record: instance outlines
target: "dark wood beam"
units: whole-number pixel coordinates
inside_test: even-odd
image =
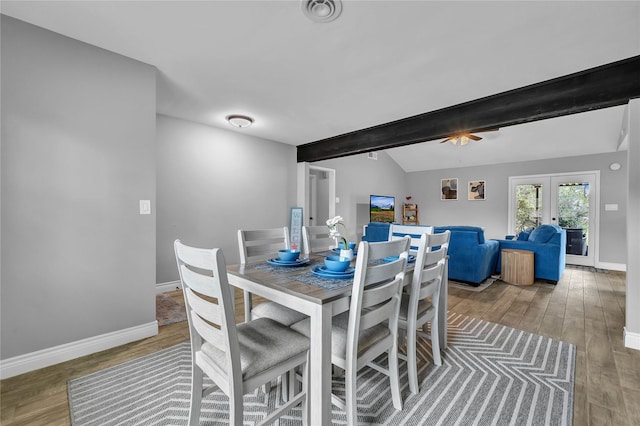
[[[457,133],[493,129],[625,104],[631,99],[640,97],[640,55],[627,59],[479,99],[438,110],[297,146],[297,162],[311,162],[396,147],[444,138]]]

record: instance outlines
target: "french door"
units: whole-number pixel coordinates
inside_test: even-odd
[[[599,180],[599,171],[578,173],[530,176],[510,177],[509,214],[509,232],[515,234],[525,229],[530,229],[546,223],[554,223],[565,229],[567,234],[567,245],[566,249],[567,263],[576,265],[595,266],[595,261],[597,250],[597,218],[599,199],[597,191]]]

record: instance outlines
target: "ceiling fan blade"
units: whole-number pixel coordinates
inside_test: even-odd
[[[474,140],[474,141],[478,141],[482,139],[482,138],[476,135],[470,134],[466,136],[469,137],[467,138]]]
[[[456,138],[454,137],[449,137],[440,142],[441,143],[445,143],[450,141]]]

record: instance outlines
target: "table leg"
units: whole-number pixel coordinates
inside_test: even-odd
[[[309,405],[310,424],[317,425],[331,425],[331,330],[332,308],[331,304],[318,305],[312,314],[310,320],[310,371],[309,378],[310,382],[308,399]]]

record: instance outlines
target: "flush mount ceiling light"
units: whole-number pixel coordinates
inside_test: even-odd
[[[301,0],[301,6],[303,12],[311,21],[323,23],[330,22],[336,19],[340,15],[342,8],[341,0]]]
[[[234,115],[230,115],[226,117],[226,118],[229,123],[230,124],[235,127],[242,128],[248,127],[253,123],[253,119],[250,117],[244,115],[240,115],[236,114]]]

